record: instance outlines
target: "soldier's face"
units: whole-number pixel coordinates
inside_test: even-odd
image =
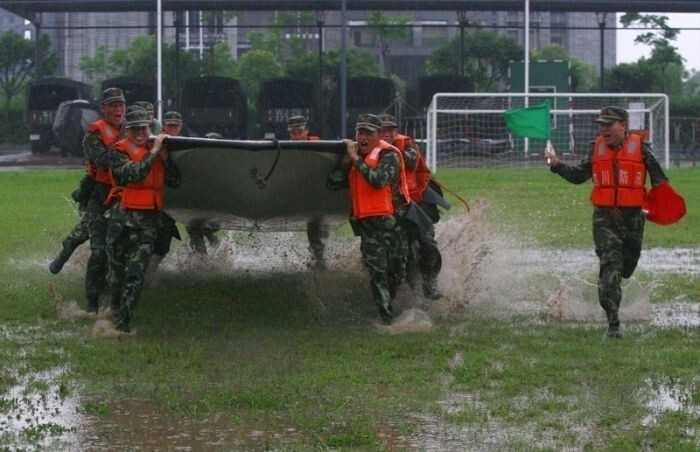
[[[395,139],[398,134],[398,129],[394,127],[383,127],[380,132],[380,135],[381,139],[391,144]]]
[[[612,147],[621,145],[625,139],[626,131],[626,123],[619,121],[615,121],[611,123],[600,123],[599,128],[600,135],[604,137],[607,145]]]
[[[181,132],[182,126],[183,125],[177,124],[165,124],[163,127],[163,132],[169,135],[174,136],[179,136]]]
[[[131,127],[126,129],[127,138],[135,144],[139,146],[144,146],[147,142],[150,135],[150,127],[146,126],[141,126],[139,127]]]
[[[126,104],[123,102],[112,102],[108,104],[103,104],[101,107],[101,111],[106,121],[111,125],[117,128],[120,127],[125,117],[126,108]]]
[[[372,131],[365,129],[361,128],[356,130],[356,140],[358,144],[360,153],[362,154],[366,154],[379,144],[380,138],[378,131]]]
[[[306,127],[296,127],[298,128],[293,128],[289,131],[290,139],[293,141],[303,141],[307,140],[309,131]]]

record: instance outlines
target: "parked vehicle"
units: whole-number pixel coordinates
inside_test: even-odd
[[[284,77],[266,80],[261,83],[257,106],[263,133],[273,133],[277,139],[288,139],[287,124],[287,118],[296,115],[304,115],[309,122],[309,127],[313,135],[323,135],[317,116],[317,106],[315,86],[313,82],[289,77]]]
[[[59,144],[53,132],[52,127],[57,109],[64,100],[89,99],[91,90],[90,85],[67,78],[53,77],[48,77],[30,83],[27,90],[26,120],[29,128],[31,149],[32,153],[44,153],[49,151],[52,145],[58,146]]]
[[[183,84],[181,112],[186,133],[193,137],[202,137],[211,132],[216,132],[228,139],[245,139],[247,135],[248,117],[247,100],[240,83],[237,79],[219,76],[203,76],[185,80]]]
[[[354,127],[358,115],[364,113],[371,113],[378,114],[390,108],[396,97],[396,91],[393,81],[388,78],[364,76],[362,77],[350,77],[347,82],[347,105],[346,128],[348,137],[354,137]],[[332,101],[330,106],[325,110],[330,112],[329,123],[330,136],[334,137],[345,138],[340,136],[340,87],[336,85],[333,96],[328,96]]]
[[[71,155],[82,156],[82,142],[85,132],[90,124],[100,118],[101,114],[99,108],[85,99],[63,101],[58,108],[53,122],[52,129],[61,151],[61,156]]]

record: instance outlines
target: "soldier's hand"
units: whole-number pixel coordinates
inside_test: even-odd
[[[344,139],[343,142],[345,143],[346,147],[346,153],[349,158],[353,161],[359,158],[358,144],[354,141],[349,139]]]
[[[163,140],[170,135],[165,133],[161,133],[155,137],[153,145],[150,151],[153,154],[158,154],[161,150],[163,147]]]
[[[557,166],[559,163],[559,159],[552,145],[550,143],[545,149],[543,155],[544,158],[549,166],[552,167]]]

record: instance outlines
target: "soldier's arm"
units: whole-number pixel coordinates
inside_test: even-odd
[[[412,139],[405,150],[403,155],[404,159],[404,163],[407,170],[411,171],[415,171],[417,167],[418,162],[418,158],[420,151],[416,143]]]
[[[642,150],[642,158],[651,181],[653,187],[659,184],[668,180],[663,170],[654,155],[653,150],[650,143],[644,143]]]
[[[110,165],[114,175],[117,180],[118,184],[123,185],[134,182],[140,181],[146,178],[151,168],[153,160],[157,157],[150,153],[146,155],[142,161],[138,162],[133,162],[125,153],[118,151],[110,152]]]
[[[181,175],[178,168],[173,161],[169,156],[168,158],[164,160],[165,174],[165,184],[170,187],[178,187],[181,183]]]
[[[583,183],[592,178],[592,149],[591,153],[584,157],[578,165],[568,165],[561,162],[554,166],[550,167],[551,171],[559,175],[570,183],[577,184]]]
[[[346,159],[342,159],[336,166],[328,175],[326,179],[326,187],[330,190],[336,190],[345,189],[349,187],[348,173],[349,171],[349,163]]]
[[[356,166],[367,182],[375,188],[382,188],[392,183],[399,178],[400,164],[399,156],[393,151],[386,152],[386,151],[381,154],[377,167],[373,169],[363,162]]]
[[[87,160],[95,164],[104,170],[108,169],[110,162],[110,153],[108,149],[101,140],[98,132],[87,132],[84,137],[82,145],[83,147],[83,153]]]

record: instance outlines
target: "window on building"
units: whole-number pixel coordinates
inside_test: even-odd
[[[30,40],[32,39],[32,35],[31,30],[24,30],[24,39],[26,40]]]
[[[435,47],[445,43],[448,41],[448,28],[443,25],[447,25],[447,21],[436,21],[432,22],[421,22],[421,38],[422,42],[417,45]]]

